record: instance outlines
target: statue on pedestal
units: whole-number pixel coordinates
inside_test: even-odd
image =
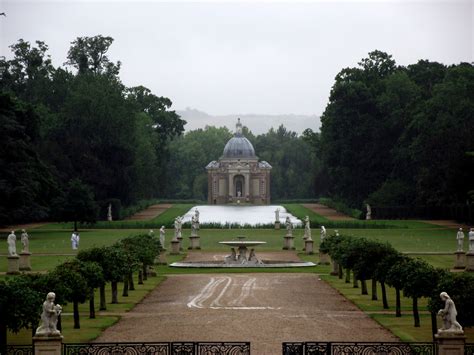
[[[445,332],[453,332],[462,333],[463,329],[461,325],[456,321],[457,311],[455,305],[453,301],[446,292],[441,292],[440,297],[444,302],[445,300],[445,305],[444,309],[440,309],[437,314],[442,317],[443,323],[442,328],[438,329],[438,333]]]
[[[463,230],[464,229],[460,228],[459,229],[456,236],[457,244],[457,251],[462,253],[463,249],[464,235]]]
[[[178,229],[177,234],[177,238],[182,238],[182,225],[183,217],[178,216],[177,219],[177,223]]]
[[[112,221],[113,220],[112,217],[112,206],[110,202],[108,206],[107,219],[108,221]]]
[[[468,234],[469,240],[469,251],[474,251],[474,228],[470,228],[470,230]]]
[[[285,222],[287,233],[286,235],[288,236],[292,236],[292,232],[293,226],[292,224],[289,216],[287,216]]]
[[[79,246],[80,238],[80,236],[78,232],[74,231],[71,236],[71,242],[72,248],[73,250],[77,250]]]
[[[280,221],[279,214],[280,210],[278,207],[275,211],[275,222],[280,223]]]
[[[371,206],[368,204],[366,204],[367,213],[366,214],[366,220],[371,220]]]
[[[162,225],[159,231],[160,233],[159,240],[160,238],[160,243],[162,248],[165,248],[165,227],[166,226]]]
[[[35,336],[59,336],[60,334],[59,330],[57,330],[57,325],[58,317],[62,310],[62,306],[54,304],[55,297],[55,293],[49,292],[43,305],[43,310],[41,316],[41,320],[42,324],[38,327],[36,331]]]
[[[25,229],[22,229],[21,240],[21,242],[23,246],[22,252],[24,253],[28,253],[29,251],[29,238],[28,234]]]
[[[327,232],[324,226],[322,224],[321,228],[320,237],[320,242],[322,243],[326,237]]]
[[[312,240],[311,235],[310,223],[309,216],[306,216],[304,220],[305,222],[305,227],[304,236],[304,240]]]
[[[196,207],[195,212],[195,214],[196,220],[198,224],[200,223],[199,219],[200,213]]]
[[[16,236],[14,232],[15,231],[11,231],[7,238],[9,256],[17,256],[16,247]]]

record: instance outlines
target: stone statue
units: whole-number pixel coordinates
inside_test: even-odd
[[[182,225],[183,217],[178,216],[177,218],[178,222],[178,233],[177,238],[182,238]]]
[[[275,211],[275,222],[279,223],[280,221],[279,215],[280,211],[280,210],[278,207]]]
[[[14,232],[15,231],[11,231],[7,238],[9,256],[17,256],[16,247],[16,236]]]
[[[173,240],[177,240],[178,239],[179,229],[179,216],[175,218],[174,223],[174,236]]]
[[[235,248],[231,248],[231,254],[225,257],[225,263],[228,264],[234,263],[237,259],[237,257],[236,253]]]
[[[462,326],[458,323],[456,319],[457,313],[455,305],[453,301],[446,292],[441,292],[440,297],[445,303],[444,309],[440,309],[437,314],[442,317],[443,323],[443,328],[438,329],[438,333],[443,332],[453,332],[462,333],[463,331]]]
[[[323,242],[326,237],[326,235],[327,233],[325,228],[322,224],[321,228],[320,237],[321,244]]]
[[[162,225],[159,231],[160,233],[159,240],[160,238],[160,243],[162,248],[165,248],[165,227],[166,226]]]
[[[464,235],[463,230],[464,229],[460,228],[459,229],[456,236],[457,244],[457,251],[462,253],[463,249]]]
[[[191,222],[191,228],[192,228],[191,232],[191,236],[193,237],[197,237],[198,235],[199,226],[199,222],[198,217],[194,216],[193,215]]]
[[[199,223],[199,219],[200,213],[196,207],[195,211],[195,215],[197,223]]]
[[[309,216],[306,216],[304,220],[305,222],[305,226],[304,237],[302,237],[306,240],[312,240],[311,235],[310,223]]]
[[[151,229],[150,229],[148,234],[150,237],[154,237],[154,231]]]
[[[71,242],[72,248],[73,250],[77,250],[79,246],[80,236],[78,232],[74,231],[71,236]]]
[[[289,216],[287,216],[285,222],[287,232],[287,236],[292,236],[292,231],[293,227]]]
[[[23,246],[22,252],[24,253],[28,253],[29,251],[29,238],[28,234],[25,229],[22,229],[21,240],[21,242]]]
[[[340,236],[338,230],[335,230],[335,234],[336,236]]]
[[[371,206],[368,204],[366,204],[367,213],[366,214],[366,220],[371,220]]]
[[[49,292],[43,304],[43,310],[41,316],[41,324],[36,331],[35,336],[58,336],[61,334],[57,329],[57,325],[58,317],[62,310],[62,306],[54,304],[55,297],[55,293]]]
[[[108,221],[112,221],[113,220],[112,217],[112,206],[110,202],[108,206],[107,219]]]
[[[474,228],[470,228],[470,230],[468,234],[469,240],[469,251],[474,251]]]

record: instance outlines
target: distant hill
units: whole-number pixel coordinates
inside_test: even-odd
[[[240,117],[243,125],[248,127],[254,134],[259,134],[266,133],[272,127],[276,128],[282,124],[288,129],[301,134],[306,128],[310,128],[314,131],[319,131],[320,127],[320,117],[315,115],[283,114],[276,115],[254,114],[240,114],[218,115],[213,115],[191,108],[186,108],[186,110],[176,111],[187,123],[184,130],[188,131],[203,128],[207,125],[220,127],[225,126],[234,132],[237,117]]]

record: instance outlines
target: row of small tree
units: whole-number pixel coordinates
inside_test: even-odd
[[[74,329],[80,329],[79,304],[89,301],[89,318],[95,318],[95,303],[94,294],[96,289],[100,289],[100,310],[106,310],[106,297],[105,288],[107,283],[111,283],[111,304],[118,303],[118,283],[123,281],[123,289],[122,296],[127,297],[129,290],[135,290],[133,274],[138,272],[138,283],[142,284],[148,275],[147,271],[149,266],[153,265],[155,258],[160,254],[161,246],[158,238],[147,235],[137,235],[125,238],[110,246],[98,247],[80,251],[75,259],[66,261],[45,274],[24,274],[0,281],[0,344],[6,344],[7,336],[7,329],[16,332],[23,328],[30,328],[34,332],[40,319],[42,304],[47,293],[51,291],[56,293],[56,302],[60,304],[73,303]]]
[[[447,270],[435,268],[423,260],[406,256],[394,249],[390,244],[349,236],[337,235],[325,239],[320,247],[320,251],[329,254],[331,258],[336,264],[339,278],[345,278],[345,282],[350,284],[352,275],[354,288],[360,287],[362,295],[368,295],[367,281],[371,280],[371,300],[378,300],[377,283],[381,284],[382,300],[383,309],[389,309],[386,285],[394,288],[396,298],[395,313],[396,317],[401,317],[401,294],[412,299],[412,307],[415,327],[420,327],[420,319],[418,305],[418,299],[424,297],[429,298],[428,308],[431,314],[433,333],[437,330],[436,313],[442,306],[439,296],[440,292],[445,291],[452,297],[458,308],[458,319],[463,326],[474,326],[474,276],[468,273],[452,273]]]

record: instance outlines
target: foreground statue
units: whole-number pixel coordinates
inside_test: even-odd
[[[58,336],[61,334],[57,329],[57,325],[58,317],[63,309],[59,304],[57,305],[54,304],[55,297],[55,293],[49,292],[43,304],[43,310],[41,316],[41,324],[36,331],[35,336]]]
[[[442,317],[443,323],[442,328],[438,329],[438,333],[445,332],[451,332],[462,333],[463,329],[461,325],[456,321],[457,311],[455,305],[453,301],[446,292],[441,292],[440,297],[445,303],[444,309],[440,309],[437,314]]]
[[[457,251],[460,252],[458,251],[462,252],[464,248],[464,235],[463,230],[464,229],[460,228],[459,229],[456,236],[457,244]]]
[[[7,238],[9,256],[17,256],[16,247],[16,236],[14,232],[15,231],[11,231]]]
[[[322,224],[321,228],[320,237],[320,242],[322,243],[326,237],[327,233],[326,229]]]

